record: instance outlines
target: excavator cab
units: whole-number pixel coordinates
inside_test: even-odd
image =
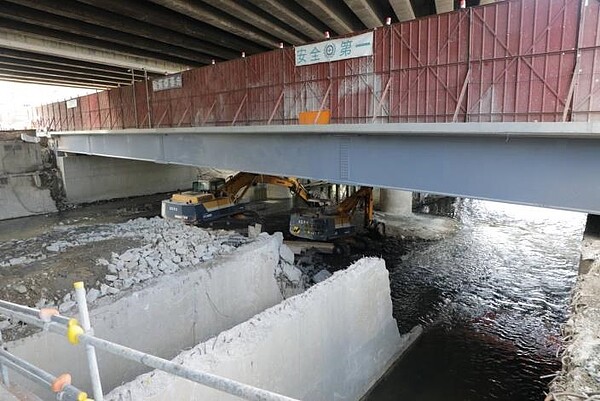
[[[222,187],[225,183],[225,179],[221,178],[216,178],[209,180],[198,180],[193,182],[192,187],[192,192],[205,193],[215,193],[218,188]]]
[[[335,206],[323,207],[316,210],[301,211],[294,213],[290,216],[290,233],[294,236],[306,239],[320,241],[327,241],[352,235],[357,231],[357,227],[354,217],[360,203],[362,204],[364,213],[363,227],[368,228],[373,225],[373,199],[372,188],[368,187],[361,187],[359,191],[347,198],[339,204]]]

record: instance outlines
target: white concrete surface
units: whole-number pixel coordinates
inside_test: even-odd
[[[190,188],[197,175],[197,169],[193,167],[158,164],[148,162],[92,156],[85,156],[70,155],[63,157],[59,157],[57,163],[61,173],[68,202],[81,203],[166,192]]]
[[[256,185],[248,189],[248,190],[244,196],[243,199],[251,201],[263,201],[269,199],[291,199],[292,195],[288,188],[270,184],[260,183]]]
[[[117,296],[100,298],[90,314],[95,333],[102,338],[166,358],[172,358],[180,352],[242,322],[282,300],[282,294],[274,276],[280,261],[281,236],[261,235],[256,241],[242,246],[229,255],[217,258],[213,261],[144,282],[143,288],[135,292],[121,291]],[[7,344],[9,351],[54,374],[69,372],[73,377],[73,384],[85,391],[90,392],[90,385],[83,348],[70,345],[66,339],[50,333],[40,333]],[[99,364],[104,390],[108,391],[146,371],[141,365],[99,352]],[[49,395],[28,381],[20,381],[22,385],[35,391],[42,397]]]
[[[40,398],[29,392],[19,387],[13,385],[8,389],[0,383],[0,401],[42,401]],[[16,374],[11,370],[9,370],[9,377],[11,378]]]
[[[379,206],[382,211],[389,214],[394,214],[400,216],[407,216],[412,214],[412,192],[406,191],[387,189],[381,188],[380,193]]]
[[[5,176],[0,175],[0,220],[47,213],[56,212],[56,206],[52,198],[49,190],[40,187],[41,183],[39,176],[34,172],[29,174],[17,174]]]
[[[40,149],[42,148],[38,144],[26,143],[19,140],[13,140],[9,141],[0,141],[0,175],[5,174],[14,174],[29,173],[37,171],[42,168],[43,164]]]
[[[318,401],[323,400],[358,400],[387,369],[406,348],[410,338],[400,336],[392,312],[388,274],[383,260],[371,258],[361,260],[346,270],[335,273],[331,278],[229,330],[179,355],[175,360],[189,367],[214,373],[302,400]],[[238,398],[154,370],[112,391],[107,397],[107,401],[131,400],[142,401],[175,400],[209,400],[213,401],[238,400]]]

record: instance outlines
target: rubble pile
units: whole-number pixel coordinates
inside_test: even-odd
[[[187,268],[212,259],[216,256],[229,253],[242,244],[251,240],[232,231],[203,229],[156,217],[148,219],[140,218],[123,223],[83,227],[72,227],[64,226],[56,228],[60,233],[60,239],[46,244],[42,250],[16,257],[7,257],[0,261],[0,267],[8,267],[28,264],[37,261],[58,256],[69,249],[95,242],[118,239],[137,239],[143,246],[131,248],[120,254],[113,252],[107,257],[97,259],[96,265],[105,267],[109,273],[92,288],[88,289],[88,302],[93,302],[100,297],[117,293],[154,277],[173,273],[183,268]],[[36,303],[36,307],[58,306],[61,313],[69,312],[75,305],[74,297],[72,292],[65,295],[57,306],[52,300],[41,299]],[[16,291],[23,290],[17,286]]]
[[[111,238],[136,236],[146,245],[129,249],[121,254],[112,252],[110,258],[101,258],[97,260],[97,265],[106,266],[108,273],[105,277],[105,283],[100,283],[99,288],[89,289],[87,296],[88,302],[93,302],[100,297],[117,293],[134,285],[165,274],[171,274],[183,268],[187,268],[212,259],[216,256],[230,253],[238,246],[249,241],[248,239],[236,233],[223,230],[208,230],[158,218],[145,219],[141,218],[116,225]],[[73,300],[67,297],[58,309],[63,313],[75,306]],[[83,240],[88,241],[104,237],[101,235],[95,235]],[[58,245],[69,247],[71,243]]]

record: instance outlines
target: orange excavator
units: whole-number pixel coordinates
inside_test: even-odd
[[[358,191],[337,205],[328,207],[324,207],[316,210],[310,210],[293,213],[290,218],[290,233],[294,236],[307,239],[321,241],[327,241],[352,235],[357,231],[357,226],[354,222],[354,217],[359,206],[362,204],[364,216],[363,219],[363,225],[367,228],[374,228],[379,231],[384,229],[381,224],[374,221],[373,216],[374,205],[373,196],[373,192],[371,187],[361,187]]]
[[[245,213],[245,204],[240,201],[249,188],[260,183],[276,185],[286,187],[293,193],[309,204],[313,202],[305,188],[294,177],[283,177],[241,172],[227,180],[217,179],[209,181],[198,181],[194,183],[193,190],[175,194],[170,199],[162,201],[161,216],[164,218],[181,220],[188,224],[195,224],[213,221],[225,217]]]

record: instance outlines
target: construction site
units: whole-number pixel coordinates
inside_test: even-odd
[[[600,161],[600,2],[596,0],[292,0],[288,1],[170,0],[0,0],[0,401],[288,400],[410,401],[589,401],[600,399]]]

